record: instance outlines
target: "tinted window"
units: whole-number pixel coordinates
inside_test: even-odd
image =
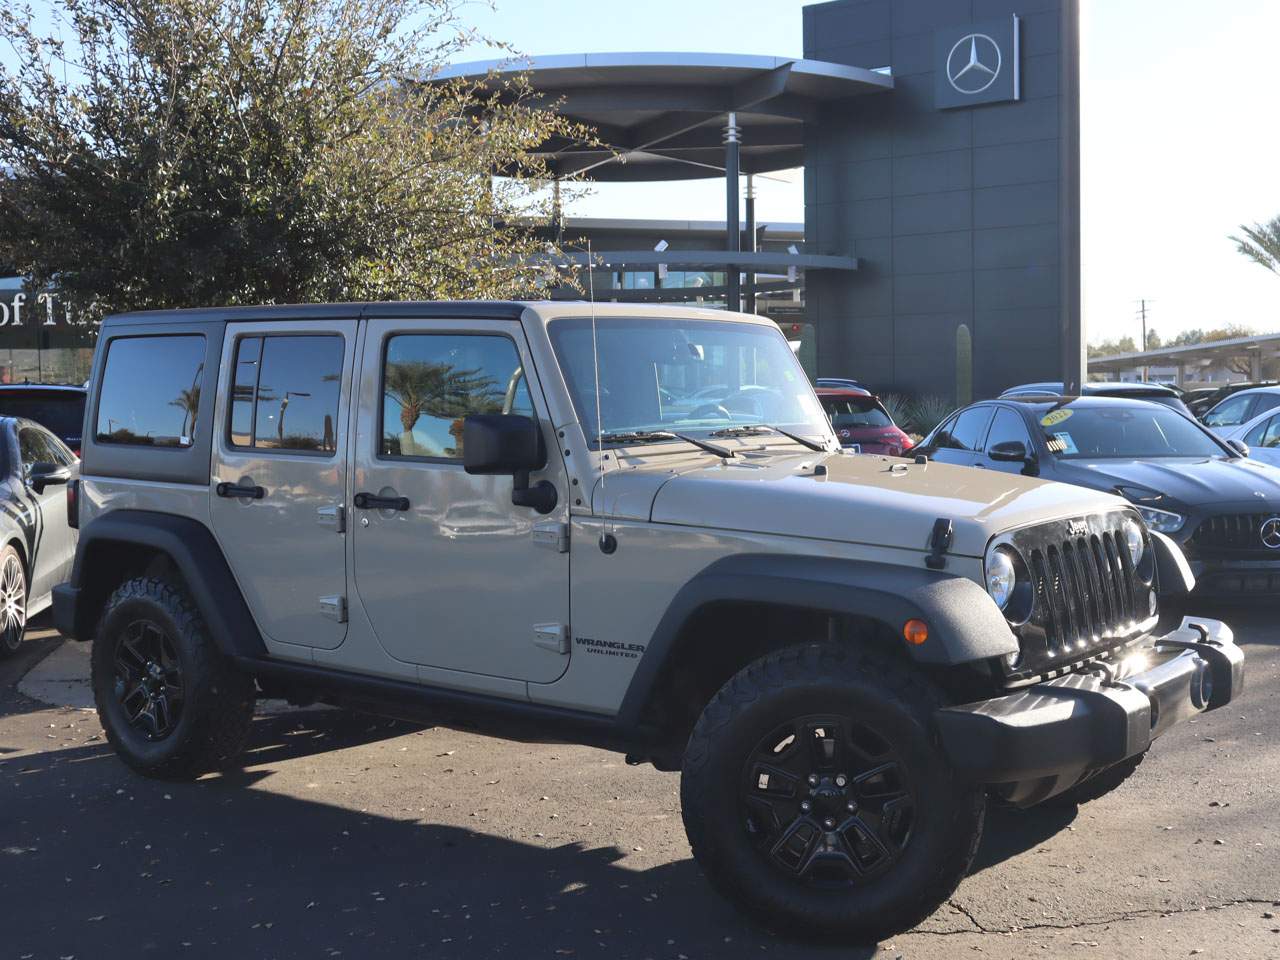
[[[1214,408],[1205,416],[1204,421],[1208,426],[1227,426],[1241,424],[1247,420],[1254,403],[1255,395],[1243,394],[1227,399]]]
[[[871,397],[835,397],[828,396],[819,398],[834,428],[841,429],[864,427],[878,428],[892,426],[892,420],[875,399]]]
[[[1280,416],[1273,416],[1263,420],[1245,435],[1244,442],[1251,447],[1267,447],[1272,448],[1280,446]]]
[[[1257,403],[1251,413],[1252,416],[1257,416],[1280,405],[1280,395],[1274,394],[1256,394]]]
[[[37,395],[0,392],[0,415],[24,418],[38,423],[62,437],[80,437],[83,426],[85,399],[82,393],[69,391],[64,395]]]
[[[986,447],[988,452],[999,443],[1020,442],[1029,453],[1032,448],[1030,437],[1021,416],[1015,412],[1006,408],[997,408],[988,437]]]
[[[938,434],[933,445],[938,448],[972,451],[980,449],[984,433],[991,416],[991,407],[975,407],[964,411],[946,425]]]
[[[463,419],[472,413],[534,415],[521,360],[513,341],[505,336],[446,334],[392,336],[388,341],[384,360],[380,454],[384,456],[460,460],[463,454]]]
[[[35,463],[62,462],[41,431],[29,427],[19,430],[19,442],[20,454],[24,470]]]
[[[1154,404],[1136,403],[1119,406],[1073,408],[1065,407],[1043,411],[1040,422],[1046,444],[1051,452],[1062,459],[1102,458],[1224,457],[1228,454],[1197,424],[1168,409]]]
[[[98,407],[96,438],[99,443],[118,443],[168,447],[189,447],[194,441],[200,398],[200,385],[205,353],[205,337],[198,335],[117,338],[110,343],[105,364]]]
[[[344,353],[344,339],[339,335],[245,337],[237,342],[231,401],[230,438],[232,446],[332,454],[335,450],[335,425],[337,421]]]

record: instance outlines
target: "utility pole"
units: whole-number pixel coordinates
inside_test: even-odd
[[[1141,352],[1145,354],[1148,348],[1147,323],[1147,306],[1150,301],[1144,298],[1138,300],[1140,317],[1142,326]],[[1147,382],[1149,378],[1149,367],[1144,364],[1142,371],[1142,378],[1143,382]]]
[[[1060,309],[1060,362],[1065,395],[1079,395],[1088,376],[1087,351],[1081,307],[1080,140],[1080,0],[1060,0],[1060,24],[1061,46],[1059,88],[1060,118],[1060,173],[1062,186],[1059,197]]]

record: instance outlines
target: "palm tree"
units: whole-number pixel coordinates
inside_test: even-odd
[[[181,437],[190,437],[194,431],[195,421],[199,407],[200,391],[200,386],[194,384],[190,389],[182,389],[176,399],[169,401],[169,405],[177,407],[184,412]],[[189,424],[192,429],[187,429]]]
[[[451,364],[422,361],[394,361],[387,364],[384,383],[384,394],[399,405],[402,430],[400,453],[408,455],[415,453],[417,445],[412,433],[414,426],[424,414],[434,418],[457,420],[471,413],[498,412],[501,408],[501,395],[495,392],[496,381],[479,370],[456,370]],[[447,455],[456,455],[455,449],[443,452]]]
[[[1236,245],[1239,252],[1274,273],[1280,274],[1280,215],[1265,223],[1256,223],[1252,226],[1240,225],[1244,237],[1233,236],[1229,237]]]

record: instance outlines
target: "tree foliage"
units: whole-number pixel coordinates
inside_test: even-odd
[[[513,296],[530,293],[546,273],[529,259],[542,248],[525,225],[544,211],[533,199],[548,171],[532,149],[550,138],[582,139],[585,135],[535,101],[523,76],[493,75],[486,82],[438,81],[440,68],[474,38],[459,23],[456,0],[50,0],[53,22],[42,32],[30,8],[0,7],[0,34],[17,52],[17,67],[0,72],[0,172],[0,262],[10,262],[38,288],[55,281],[66,301],[92,316],[125,309],[238,303]]]
[[[1269,221],[1252,225],[1241,225],[1240,229],[1244,237],[1234,235],[1230,238],[1236,245],[1238,252],[1274,273],[1280,274],[1280,215]]]

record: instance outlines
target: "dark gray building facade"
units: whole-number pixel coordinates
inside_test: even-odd
[[[857,256],[856,272],[808,271],[807,316],[816,331],[819,375],[853,377],[906,391],[956,397],[991,395],[1017,382],[1064,379],[1063,325],[1079,319],[1078,177],[1077,84],[1063,81],[1064,51],[1073,62],[1078,55],[1074,33],[1064,28],[1063,0],[836,0],[804,9],[804,57],[818,61],[892,68],[893,94],[820,105],[820,119],[805,126],[806,252]]]

